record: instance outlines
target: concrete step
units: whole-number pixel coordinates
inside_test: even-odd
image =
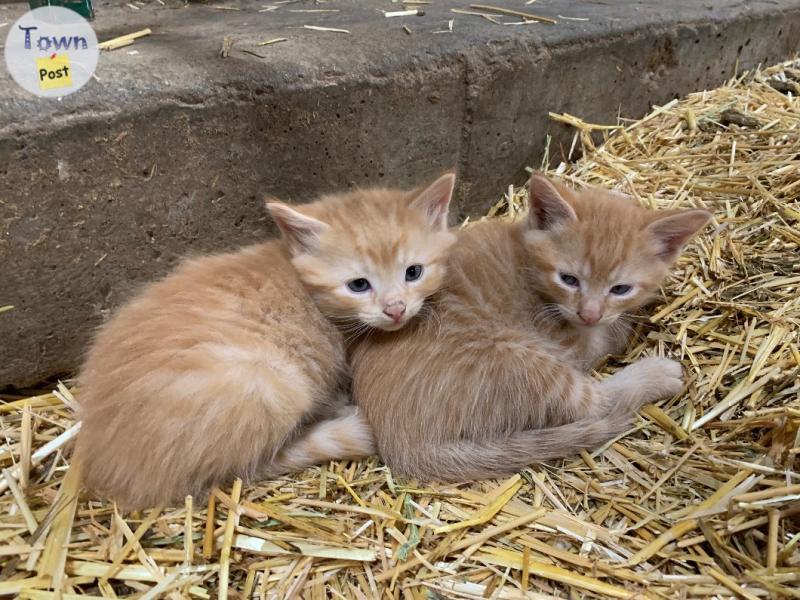
[[[558,24],[499,24],[478,16],[452,13],[451,8],[469,10],[469,0],[437,0],[423,7],[426,16],[386,18],[376,9],[397,10],[400,5],[384,0],[331,0],[323,4],[298,2],[260,13],[272,0],[188,3],[178,0],[138,2],[97,2],[95,27],[100,41],[150,26],[154,33],[125,48],[101,55],[95,81],[60,101],[29,96],[0,66],[0,306],[13,305],[15,309],[0,313],[0,384],[22,385],[76,369],[94,328],[139,286],[168,271],[180,255],[235,247],[274,234],[260,201],[265,194],[299,202],[346,186],[414,184],[448,167],[459,168],[457,219],[481,213],[509,183],[522,183],[525,165],[539,165],[547,134],[552,136],[551,155],[559,161],[574,132],[549,120],[548,112],[568,112],[596,122],[613,122],[617,115],[640,117],[651,105],[718,84],[736,71],[784,59],[800,49],[800,0],[676,0],[610,1],[541,0],[529,6],[521,0],[488,3],[552,17]],[[0,23],[11,23],[26,10],[26,4],[0,4]],[[235,39],[229,58],[221,58],[218,52],[225,36]],[[303,29],[303,25],[348,29],[350,34]],[[286,41],[261,47],[258,42],[281,37]],[[340,12],[292,12],[324,8]]]

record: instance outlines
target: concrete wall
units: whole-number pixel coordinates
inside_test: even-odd
[[[739,69],[776,62],[800,49],[800,0],[769,2],[642,2],[604,4],[557,1],[529,7],[553,15],[573,15],[590,21],[560,20],[558,25],[499,26],[475,17],[459,16],[452,34],[432,34],[454,16],[444,7],[431,7],[426,18],[403,22],[415,30],[410,37],[392,20],[383,18],[368,1],[352,1],[323,25],[350,28],[350,36],[298,31],[292,16],[257,24],[259,2],[239,2],[246,10],[232,15],[201,6],[177,9],[129,11],[101,3],[97,7],[100,40],[150,25],[156,33],[134,46],[102,57],[97,81],[59,103],[28,97],[0,70],[0,304],[16,307],[0,315],[0,384],[26,385],[55,374],[74,372],[95,326],[136,287],[168,271],[180,255],[237,247],[275,233],[260,203],[265,193],[300,202],[323,192],[355,185],[411,185],[453,165],[460,174],[456,218],[483,212],[509,183],[523,183],[525,165],[539,165],[546,135],[552,134],[551,155],[559,161],[574,132],[549,120],[548,112],[569,112],[590,121],[612,123],[618,114],[639,118],[653,104],[719,84]],[[218,58],[219,42],[230,31],[237,32],[232,58]],[[257,40],[291,36],[290,42],[261,48]],[[7,20],[22,7],[0,10],[0,22]],[[247,48],[267,58],[242,53]]]

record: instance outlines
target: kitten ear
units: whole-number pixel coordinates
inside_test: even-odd
[[[292,249],[296,251],[311,249],[316,243],[320,235],[329,228],[328,224],[306,215],[283,203],[267,200],[266,206],[275,222]]]
[[[421,211],[428,219],[433,228],[439,230],[446,230],[449,205],[451,201],[455,184],[455,173],[449,172],[441,176],[426,188],[413,199],[410,204],[410,208]]]
[[[713,215],[704,209],[693,209],[678,212],[659,218],[648,225],[646,230],[653,238],[657,245],[657,255],[667,261],[674,261],[687,241],[702,228]]]
[[[573,208],[565,199],[563,194],[553,182],[541,174],[535,173],[528,182],[529,198],[529,224],[533,229],[546,230],[551,230],[560,223],[570,220],[578,220]]]

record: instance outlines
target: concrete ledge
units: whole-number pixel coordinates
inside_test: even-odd
[[[151,3],[135,11],[119,3],[99,2],[95,26],[101,40],[149,26],[155,33],[130,47],[102,55],[94,82],[59,102],[33,98],[17,87],[0,65],[0,305],[16,307],[0,315],[0,384],[23,385],[76,368],[94,327],[137,286],[167,271],[180,255],[229,248],[261,239],[273,233],[259,201],[266,193],[299,201],[348,185],[411,184],[453,165],[460,170],[457,217],[482,212],[508,183],[523,181],[525,165],[538,164],[547,133],[553,136],[552,154],[569,147],[572,132],[548,120],[548,112],[569,112],[597,122],[612,122],[618,113],[633,117],[676,96],[717,85],[739,69],[780,61],[800,50],[800,0],[751,1],[691,0],[612,3],[550,0],[526,7],[521,3],[493,2],[557,18],[558,25],[497,25],[478,17],[450,13],[450,8],[469,8],[467,0],[450,0],[426,6],[427,16],[386,19],[375,9],[397,7],[368,0],[338,0],[329,4],[340,13],[291,13],[289,4],[269,13],[258,13],[266,1],[227,2],[241,11],[220,11],[209,6],[165,0],[166,6]],[[26,8],[21,4],[0,4],[0,23],[14,21]],[[350,29],[350,35],[304,30],[303,24]],[[236,40],[229,59],[217,56],[225,35]],[[283,36],[289,41],[261,48],[256,43]],[[448,19],[454,19],[453,33],[432,33],[447,28]]]

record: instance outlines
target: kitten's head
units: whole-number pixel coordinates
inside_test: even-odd
[[[585,326],[611,322],[621,314],[635,310],[651,299],[687,241],[705,225],[711,216],[710,212],[699,209],[653,211],[642,208],[631,197],[594,187],[575,191],[535,173],[529,183],[530,210],[524,237],[532,258],[530,275],[534,285],[547,302],[554,304],[565,319],[574,325]]]
[[[364,325],[388,331],[398,330],[417,314],[426,299],[440,288],[443,281],[447,251],[456,238],[447,228],[447,215],[455,181],[455,174],[447,173],[423,189],[408,191],[385,189],[368,189],[324,197],[313,203],[293,207],[277,202],[268,202],[268,207],[290,249],[293,264],[321,311],[344,326],[353,329]]]

